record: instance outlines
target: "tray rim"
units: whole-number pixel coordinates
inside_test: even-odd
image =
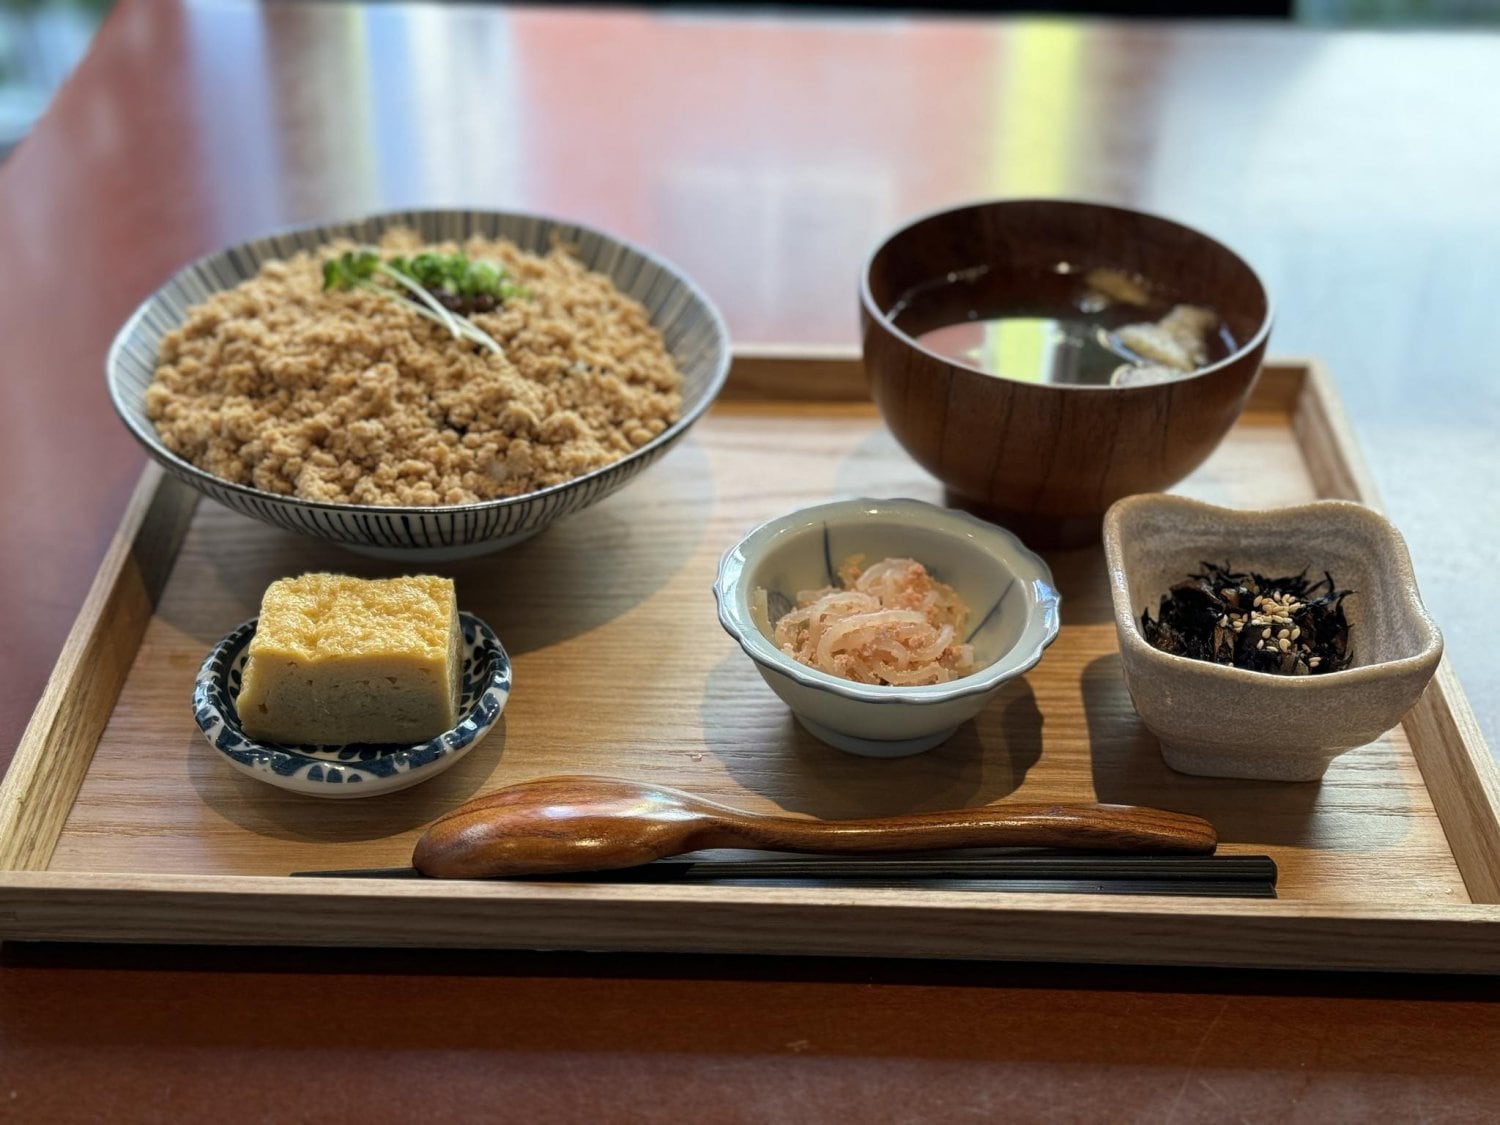
[[[1447,905],[1390,913],[1363,907],[1273,900],[1210,900],[1184,920],[1181,898],[1008,893],[980,903],[973,892],[824,888],[800,889],[477,883],[241,876],[15,872],[0,883],[0,923],[13,928],[30,892],[48,895],[48,914],[10,937],[44,940],[371,947],[482,948],[956,958],[1237,967],[1480,973],[1500,972],[1500,910],[1488,905]],[[96,915],[114,911],[111,933],[100,939]],[[255,939],[270,920],[277,930],[275,942]],[[818,924],[796,926],[814,909]],[[413,940],[413,921],[424,933]]]
[[[892,956],[1405,971],[1500,972],[1500,776],[1447,659],[1403,726],[1470,899],[1467,903],[1389,909],[1279,900],[1198,902],[1188,915],[1175,897],[1011,894],[977,900],[975,893],[826,887],[797,889],[462,883],[385,880],[50,871],[46,868],[198,503],[197,494],[148,463],[0,786],[0,938],[38,940],[482,947]],[[1374,486],[1328,374],[1313,358],[1268,360],[1252,400],[1286,410],[1316,489],[1379,508]],[[857,349],[741,346],[720,408],[758,401],[853,403],[867,398]]]

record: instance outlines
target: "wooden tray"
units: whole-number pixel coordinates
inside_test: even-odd
[[[1453,675],[1445,666],[1401,729],[1339,759],[1321,783],[1286,785],[1201,779],[1171,773],[1132,711],[1121,677],[1101,550],[1054,552],[1048,557],[1065,597],[1063,634],[1038,667],[939,750],[899,761],[855,759],[804,734],[717,624],[709,588],[721,550],[761,519],[836,494],[940,496],[940,488],[897,448],[866,399],[857,356],[741,353],[724,399],[674,454],[618,495],[501,555],[451,566],[463,605],[493,624],[514,657],[516,689],[497,732],[448,773],[403,794],[336,803],[286,793],[235,773],[203,743],[189,711],[190,682],[208,645],[251,614],[272,578],[319,567],[375,576],[393,569],[234,515],[148,468],[0,791],[0,935],[12,939],[499,947],[839,954],[1465,971],[1500,971],[1500,783]],[[423,826],[465,798],[520,779],[565,771],[604,772],[676,785],[744,807],[838,817],[1022,800],[1103,800],[1152,804],[1208,816],[1231,853],[1270,853],[1282,869],[1276,901],[841,887],[772,888],[288,878],[290,871],[404,865]],[[1314,363],[1269,366],[1241,423],[1182,491],[1234,506],[1280,505],[1320,497],[1374,498],[1328,380]]]

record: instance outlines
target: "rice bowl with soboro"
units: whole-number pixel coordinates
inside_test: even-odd
[[[473,556],[504,548],[609,495],[659,459],[710,406],[728,376],[731,350],[722,318],[690,278],[642,249],[587,227],[534,215],[479,211],[407,211],[291,231],[232,246],[181,268],[139,307],[118,333],[105,364],[111,403],[136,438],[167,471],[211,499],[253,518],[380,557],[428,561]],[[504,276],[509,287],[490,308],[431,309],[455,295],[395,286],[384,273],[397,248],[420,259],[423,247],[442,257],[465,249],[466,262]],[[239,298],[225,295],[263,276],[274,278],[303,254],[295,308],[277,325],[234,325],[245,305],[260,310],[255,286]],[[325,287],[320,272],[348,254],[378,257],[381,275],[349,286]],[[224,397],[224,409],[194,411],[188,402],[199,387]],[[190,321],[219,297],[230,302],[190,329]],[[323,376],[337,384],[313,395],[305,385]],[[466,391],[459,371],[479,372]],[[158,369],[175,369],[156,391]],[[348,323],[362,309],[374,323]]]
[[[466,317],[499,347],[495,351],[454,335],[394,285],[330,286],[324,266],[352,253],[350,242],[263,263],[256,276],[190,309],[185,323],[161,339],[155,378],[146,392],[145,409],[166,449],[220,478],[275,493],[340,503],[418,505],[471,503],[535,491],[608,464],[659,435],[679,414],[681,379],[643,307],[559,247],[540,257],[504,241],[470,239],[462,245],[425,245],[410,229],[393,229],[373,251],[400,263],[428,259],[485,266],[512,281],[509,295]],[[431,289],[445,306],[463,298],[456,290]]]

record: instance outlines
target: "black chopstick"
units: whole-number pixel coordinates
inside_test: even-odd
[[[1134,856],[1081,854],[916,858],[797,858],[766,860],[664,860],[640,866],[609,871],[527,877],[522,881],[650,884],[685,883],[752,882],[761,885],[794,885],[813,881],[821,883],[876,883],[885,886],[1020,892],[1125,894],[1274,898],[1277,875],[1276,863],[1268,856]],[[294,877],[351,878],[424,878],[413,867],[293,872]]]

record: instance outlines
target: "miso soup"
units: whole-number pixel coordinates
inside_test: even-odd
[[[887,313],[896,327],[930,351],[988,374],[1024,381],[1055,384],[1109,386],[1127,364],[1146,381],[1181,377],[1232,354],[1237,345],[1220,318],[1193,305],[1192,294],[1174,294],[1138,276],[1111,269],[1086,269],[1064,261],[1029,278],[982,265],[954,272],[906,291]],[[1194,327],[1190,359],[1164,355],[1184,320]],[[1159,332],[1165,319],[1169,332]]]

